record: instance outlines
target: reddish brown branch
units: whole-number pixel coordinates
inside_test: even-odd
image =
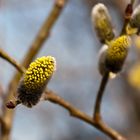
[[[50,90],[46,90],[46,91],[43,96],[42,98],[45,100],[47,100],[54,103],[59,105],[63,107],[64,108],[69,111],[70,115],[83,121],[93,126],[94,127],[95,127],[102,132],[107,135],[114,140],[127,140],[116,131],[106,125],[101,119],[97,121],[95,120],[93,120],[93,118],[89,116],[72,105],[61,97],[56,94],[52,91]]]
[[[111,139],[116,140],[126,140],[123,136],[113,129],[107,126],[101,119],[95,120],[91,117],[85,113],[81,111],[77,108],[72,105],[67,101],[63,99],[63,98],[59,96],[54,92],[50,90],[47,89],[42,96],[41,101],[44,100],[42,101],[46,100],[59,105],[69,111],[69,112],[71,116],[76,118],[82,120],[82,121],[87,123],[98,129],[98,130],[102,132],[106,135],[110,137]],[[18,101],[9,101],[7,105],[8,108],[12,109],[16,107],[18,105],[22,103]]]

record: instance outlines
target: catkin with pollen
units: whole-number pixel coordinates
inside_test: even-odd
[[[119,37],[114,40],[113,40],[107,45],[109,46],[106,52],[106,56],[105,63],[107,69],[111,72],[115,73],[119,72],[122,68],[124,62],[127,56],[128,52],[128,50],[131,44],[131,40],[129,36],[125,35],[123,35]]]
[[[27,106],[28,107],[32,107],[32,106],[37,104],[40,99],[41,96],[43,92],[45,87],[49,81],[52,76],[54,71],[55,71],[56,65],[55,58],[51,56],[44,56],[42,57],[37,59],[33,62],[30,65],[22,79],[19,84],[17,92],[17,100],[21,102],[22,104]]]

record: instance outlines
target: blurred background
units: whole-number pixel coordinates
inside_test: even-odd
[[[93,107],[101,78],[97,68],[98,58],[98,52],[101,47],[101,45],[96,35],[91,22],[91,9],[96,3],[101,2],[107,6],[112,18],[113,26],[116,30],[116,36],[120,33],[123,23],[124,10],[129,0],[69,0],[61,15],[53,29],[48,40],[44,45],[43,49],[38,53],[37,57],[51,55],[55,57],[57,62],[57,70],[54,75],[48,86],[49,88],[54,90],[61,96],[80,109],[90,115],[93,113]],[[102,107],[102,113],[104,121],[113,128],[117,130],[130,140],[140,140],[140,60],[140,37],[133,36],[133,39],[135,43],[133,44],[123,70],[115,79],[109,81],[103,98]],[[31,109],[29,109],[21,105],[16,108],[16,111],[11,136],[13,140],[86,140],[84,139],[93,140],[109,140],[109,138],[96,129],[85,123],[69,116],[68,112],[64,109],[54,104],[47,102],[41,102]],[[23,59],[25,54],[28,50],[43,22],[46,18],[53,5],[55,0],[31,0],[27,1],[23,0],[0,0],[0,47],[4,49],[7,53],[19,62]],[[4,90],[6,90],[9,82],[15,72],[15,68],[5,61],[0,58],[0,84]],[[136,1],[135,7],[138,3]]]

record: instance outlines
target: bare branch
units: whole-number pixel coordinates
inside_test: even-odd
[[[22,65],[26,68],[28,67],[28,66],[39,51],[42,47],[45,41],[48,39],[49,35],[50,32],[53,26],[57,20],[66,3],[67,3],[67,0],[56,0],[51,12],[50,13],[48,17],[45,21],[39,32],[36,37],[34,41],[26,55],[23,61]],[[12,127],[12,123],[14,112],[13,110],[10,110],[4,106],[3,110],[4,112],[3,117],[5,121],[8,121],[8,125],[2,125],[2,135],[1,140],[9,140],[10,132]],[[7,92],[7,97],[5,98],[4,105],[10,100],[13,99],[14,94],[16,93],[16,89],[19,81],[22,75],[18,73],[16,73],[11,81],[9,85],[9,88]]]
[[[59,105],[69,111],[69,112],[71,116],[76,118],[82,120],[82,121],[87,123],[98,129],[98,130],[102,132],[106,135],[110,137],[111,139],[116,140],[126,140],[123,136],[113,129],[109,127],[100,119],[94,119],[85,113],[81,111],[77,108],[72,105],[61,97],[56,94],[56,93],[52,91],[47,89],[43,94],[40,100],[41,101],[42,101],[46,100]],[[12,101],[12,100],[10,101],[6,104],[9,109],[13,109],[14,108],[18,105],[22,103],[21,102],[17,100]]]
[[[53,91],[49,90],[45,90],[47,91],[43,94],[42,99],[43,100],[47,100],[51,102],[59,105],[69,111],[70,115],[83,121],[93,126],[94,127],[95,127],[102,132],[107,135],[111,138],[115,140],[127,140],[122,136],[116,131],[109,127],[101,120],[98,121],[94,120],[93,119],[93,118],[89,116],[75,107],[70,104],[70,103],[66,101],[61,97],[56,94]]]
[[[7,61],[11,64],[19,71],[22,73],[26,72],[25,71],[24,67],[23,67],[19,64],[16,62],[17,61],[12,58],[5,52],[1,49],[0,50],[0,57],[1,57]]]

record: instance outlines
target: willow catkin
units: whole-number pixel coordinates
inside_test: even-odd
[[[128,53],[128,50],[131,44],[131,40],[129,36],[125,35],[123,35],[119,37],[112,41],[108,44],[109,46],[107,50],[106,55],[105,64],[107,69],[111,72],[116,73],[120,71],[121,70],[125,60]]]
[[[37,59],[33,62],[30,65],[25,74],[20,82],[19,86],[18,87],[18,92],[17,90],[18,95],[17,97],[20,102],[28,107],[32,107],[32,106],[37,104],[40,99],[41,96],[43,92],[45,87],[49,81],[53,74],[55,70],[56,65],[55,58],[51,56],[44,56],[42,57]]]
[[[96,5],[95,5],[92,10],[91,15],[91,19],[94,26],[97,34],[101,42],[104,43],[106,39],[107,40],[109,41],[112,40],[114,37],[114,33],[113,28],[111,22],[111,18],[109,14],[108,10],[104,4],[100,3]]]

